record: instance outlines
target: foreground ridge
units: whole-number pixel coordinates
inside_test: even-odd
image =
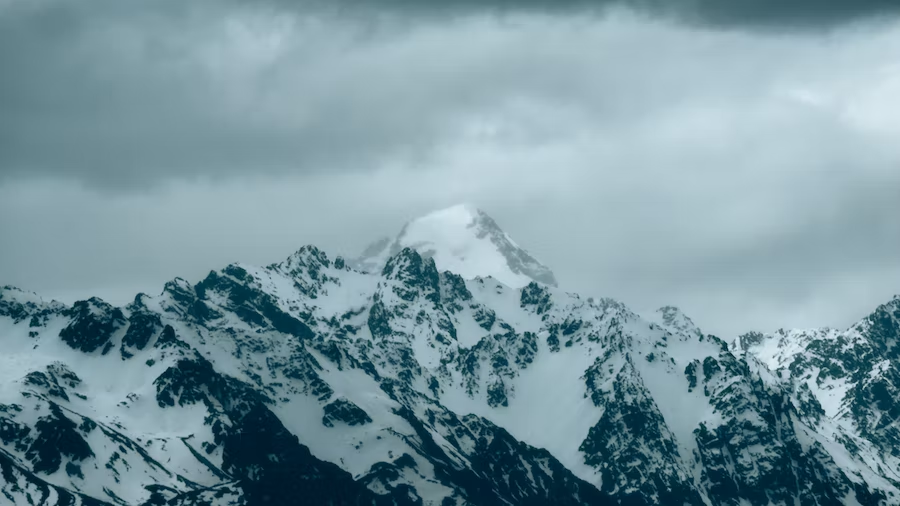
[[[120,309],[94,298],[67,306],[9,287],[0,288],[0,493],[14,504],[135,504],[221,505],[260,504],[514,504],[898,504],[897,407],[900,300],[894,299],[848,330],[745,335],[732,344],[704,333],[676,308],[666,307],[644,319],[615,300],[584,298],[532,280],[518,289],[486,277],[470,279],[439,269],[434,258],[407,247],[386,258],[378,272],[363,272],[308,245],[284,261],[264,267],[232,263],[195,284],[176,278],[156,297],[141,294]]]

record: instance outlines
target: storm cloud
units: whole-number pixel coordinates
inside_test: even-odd
[[[893,0],[866,0],[860,1],[834,0],[640,0],[456,0],[429,2],[418,0],[344,0],[335,2],[312,2],[305,4],[341,13],[387,13],[403,17],[413,16],[434,17],[487,13],[504,15],[518,13],[602,15],[610,9],[623,8],[651,16],[689,24],[729,28],[755,29],[816,29],[829,28],[859,21],[894,15],[900,12],[900,7]]]
[[[369,2],[261,2],[250,5],[226,2],[79,2],[14,0],[0,5],[0,177],[64,176],[101,187],[142,188],[172,178],[225,177],[253,171],[279,174],[333,170],[370,170],[389,160],[420,161],[449,139],[459,138],[480,118],[503,115],[518,104],[530,101],[552,106],[581,107],[582,100],[611,123],[610,114],[640,115],[658,100],[676,101],[680,92],[699,94],[730,81],[749,80],[736,94],[752,86],[761,61],[720,61],[725,52],[706,46],[722,25],[785,27],[798,24],[824,29],[891,15],[898,3],[876,0],[857,2],[696,1],[422,2],[384,0]],[[650,26],[669,18],[685,21],[699,33],[696,41],[674,49],[666,45],[684,34],[659,32],[642,39],[591,33],[611,29],[608,18],[625,17],[631,25],[651,13]],[[674,89],[663,89],[653,67],[682,57],[687,49],[698,59],[683,69],[663,68]],[[734,77],[710,76],[712,87],[701,82],[697,66],[720,63]],[[651,97],[621,93],[632,86],[654,89]],[[726,45],[738,45],[747,32],[721,36]]]
[[[666,304],[680,305],[705,328],[728,337],[753,328],[848,324],[900,290],[900,153],[900,66],[900,30],[894,1],[832,2],[793,1],[423,2],[380,0],[369,2],[81,2],[0,0],[0,281],[68,300],[98,294],[124,302],[138,290],[154,292],[175,275],[198,280],[209,270],[237,260],[266,265],[311,242],[334,254],[353,255],[380,235],[396,234],[403,222],[438,207],[468,201],[485,209],[519,242],[552,268],[566,290],[619,298],[642,312]]]

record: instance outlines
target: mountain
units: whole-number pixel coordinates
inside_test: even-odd
[[[900,459],[900,352],[900,296],[895,296],[893,300],[879,307],[871,314],[845,330],[827,328],[803,330],[782,330],[769,334],[753,332],[741,336],[731,346],[738,353],[744,353],[763,363],[782,383],[806,420],[823,437],[840,444],[853,456],[865,462],[869,468],[879,470],[890,480],[898,480],[897,470]]]
[[[433,258],[438,269],[454,272],[466,279],[489,276],[513,288],[520,288],[533,281],[557,287],[557,282],[551,270],[542,264],[517,244],[484,212],[468,204],[462,204],[436,211],[407,223],[395,239],[383,238],[369,245],[358,259],[349,260],[350,265],[359,270],[372,272],[381,270],[389,258],[397,254],[404,248],[412,248],[425,258]]]
[[[585,298],[536,281],[514,288],[472,266],[498,267],[472,253],[503,251],[501,247],[442,251],[449,244],[468,245],[493,223],[482,217],[454,221],[441,214],[409,223],[401,237],[416,243],[387,256],[379,270],[361,269],[308,245],[283,261],[263,267],[232,263],[195,283],[175,278],[155,297],[139,294],[124,308],[93,298],[67,306],[9,286],[0,290],[0,503],[61,505],[277,505],[288,504],[497,505],[758,505],[900,504],[896,431],[900,305],[897,298],[848,330],[746,334],[732,344],[705,333],[674,306],[643,318],[615,300]],[[441,238],[432,223],[444,220],[466,224]],[[438,268],[438,258],[467,265],[466,276]],[[469,208],[457,208],[452,214],[478,214]]]

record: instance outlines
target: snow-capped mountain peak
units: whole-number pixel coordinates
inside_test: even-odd
[[[442,271],[452,271],[467,279],[479,277],[491,277],[513,288],[520,288],[533,281],[556,286],[556,280],[552,272],[511,239],[490,216],[483,211],[469,204],[461,204],[432,212],[407,223],[394,240],[383,238],[373,243],[365,249],[361,257],[351,263],[360,270],[377,271],[383,267],[388,258],[397,254],[404,248],[412,248],[425,257],[433,258],[438,269]]]
[[[686,315],[678,308],[674,306],[665,306],[656,310],[656,312],[648,316],[649,319],[665,327],[686,335],[692,335],[699,336],[703,334],[690,317]]]
[[[676,504],[703,506],[850,504],[895,506],[900,495],[900,428],[900,302],[887,303],[846,331],[786,331],[742,337],[742,352],[701,331],[682,311],[667,305],[646,319],[614,300],[586,298],[533,281],[516,290],[480,276],[470,280],[438,268],[437,261],[466,263],[473,240],[495,246],[475,255],[503,254],[505,245],[517,248],[489,217],[470,207],[455,207],[411,222],[389,248],[400,247],[379,269],[363,272],[313,246],[304,246],[285,260],[265,267],[233,263],[193,283],[176,277],[157,296],[139,295],[127,306],[117,308],[95,297],[66,306],[8,287],[0,292],[0,504],[112,506],[242,506],[303,504],[426,506]],[[516,275],[509,261],[504,270],[476,274]]]

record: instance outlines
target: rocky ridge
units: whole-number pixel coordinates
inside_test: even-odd
[[[160,296],[137,295],[132,303],[118,309],[96,298],[65,306],[7,286],[0,294],[0,495],[14,504],[117,504],[238,505],[287,504],[302,498],[306,504],[587,504],[898,504],[897,407],[900,299],[893,300],[846,331],[821,330],[744,335],[733,344],[704,333],[676,308],[666,307],[645,319],[615,300],[586,298],[535,281],[513,288],[490,277],[467,278],[438,268],[435,258],[408,246],[387,257],[377,273],[354,269],[348,261],[307,245],[282,262],[262,267],[234,263],[193,284],[178,278],[166,284]]]

